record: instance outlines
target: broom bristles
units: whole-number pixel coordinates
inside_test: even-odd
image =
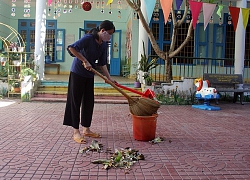
[[[142,116],[152,116],[152,114],[156,114],[158,109],[159,109],[160,105],[161,104],[156,101],[148,98],[136,98],[138,99],[133,98],[133,100],[131,97],[131,101],[129,98],[129,103],[130,111],[133,115]]]

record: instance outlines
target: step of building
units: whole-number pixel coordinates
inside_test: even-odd
[[[67,94],[67,90],[68,90],[67,86],[62,86],[58,84],[57,85],[59,86],[53,85],[51,86],[52,83],[48,85],[40,85],[37,90],[34,94],[34,97],[31,98],[31,101],[45,101],[62,102],[66,102]],[[102,103],[127,103],[127,99],[118,91],[114,88],[110,86],[106,86],[104,87],[94,87],[95,102]],[[133,97],[138,97],[140,96],[136,93],[131,92],[127,90],[122,89],[128,96]],[[132,88],[135,90],[139,92],[141,92],[141,88]]]

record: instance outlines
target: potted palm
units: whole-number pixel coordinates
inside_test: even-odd
[[[148,77],[149,80],[150,77],[150,73],[149,75],[150,70],[151,70],[157,67],[159,64],[157,63],[158,57],[155,57],[150,60],[151,56],[148,57],[145,52],[145,46],[143,41],[143,54],[141,54],[141,58],[139,62],[139,69],[138,67],[139,73],[139,77],[140,77],[139,79],[142,84],[146,84],[145,79],[145,77]],[[151,79],[152,81],[152,78]]]

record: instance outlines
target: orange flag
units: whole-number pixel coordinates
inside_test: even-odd
[[[233,23],[234,30],[235,32],[237,27],[239,15],[240,9],[241,8],[229,6],[230,14],[231,14]]]
[[[170,12],[170,11],[172,7],[173,0],[160,0],[161,5],[163,12],[164,16],[165,24],[167,23]]]

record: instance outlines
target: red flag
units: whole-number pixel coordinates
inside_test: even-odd
[[[231,14],[233,23],[234,30],[235,32],[237,27],[239,15],[240,9],[241,8],[229,6],[230,14]]]
[[[190,0],[189,3],[190,3],[190,7],[192,15],[193,23],[193,29],[195,29],[199,14],[200,14],[200,11],[203,3],[202,2],[198,2]]]

